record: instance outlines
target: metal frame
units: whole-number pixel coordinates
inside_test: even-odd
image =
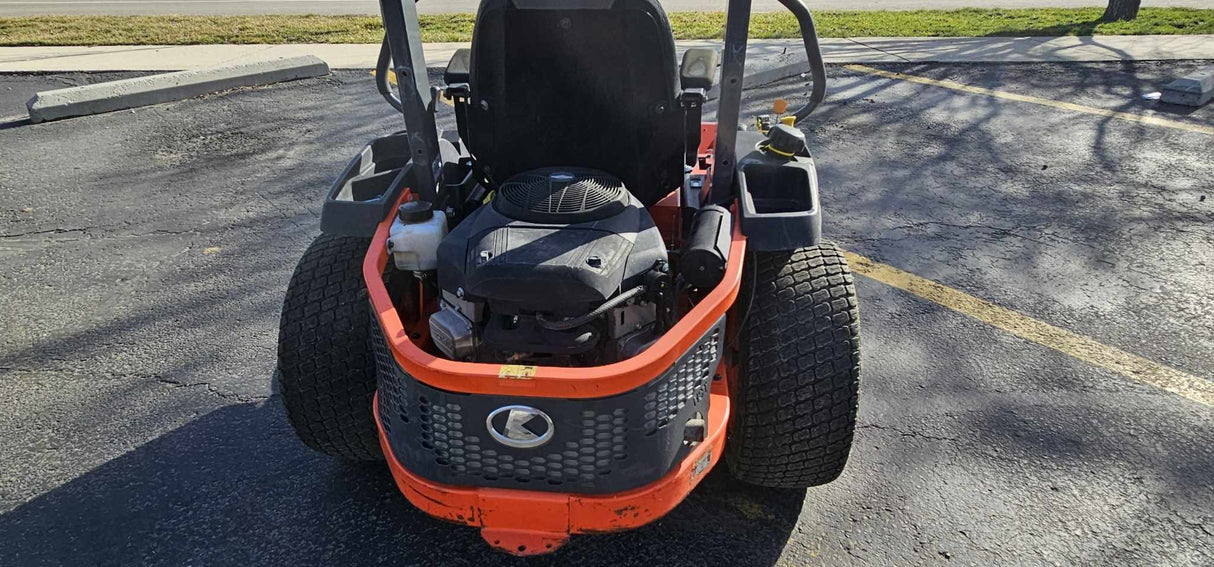
[[[434,113],[435,95],[430,86],[422,47],[418,16],[414,0],[380,0],[381,14],[386,34],[385,43],[389,49],[398,84],[400,108],[405,120],[416,180],[412,190],[424,200],[432,202],[436,200],[442,180],[442,161],[439,150],[439,138]],[[377,80],[388,81],[384,73],[377,73]]]
[[[713,175],[708,204],[720,204],[728,201],[732,196],[736,163],[736,142],[740,111],[751,5],[751,0],[729,0],[721,72],[720,92],[717,115],[718,128],[714,151]]]

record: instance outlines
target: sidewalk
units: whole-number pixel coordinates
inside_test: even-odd
[[[1214,59],[1214,35],[1190,35],[1186,36],[1105,36],[1083,37],[971,38],[831,38],[820,40],[827,63],[881,63],[902,62],[983,63]],[[264,59],[312,54],[324,60],[334,69],[373,69],[379,44],[288,44],[281,45],[106,46],[102,47],[0,47],[0,72],[125,71],[163,71],[192,69]],[[748,50],[748,60],[766,63],[804,56],[800,40],[753,40]],[[468,45],[459,43],[434,43],[425,45],[427,65],[444,67],[454,51]],[[680,52],[690,47],[721,45],[716,40],[677,41]]]

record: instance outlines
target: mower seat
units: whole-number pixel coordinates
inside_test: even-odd
[[[655,203],[683,182],[686,137],[675,45],[667,17],[656,0],[482,0],[477,16],[467,74],[469,90],[465,119],[467,145],[483,174],[494,186],[522,172],[553,166],[583,167],[616,175],[645,206]]]

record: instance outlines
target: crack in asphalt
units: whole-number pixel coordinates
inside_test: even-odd
[[[0,235],[0,238],[6,239],[10,239],[47,234],[64,234],[80,232],[82,233],[94,227],[86,227],[84,228],[69,228],[71,229],[60,228],[32,231],[21,233]]]
[[[110,378],[128,378],[154,380],[159,383],[177,388],[189,388],[204,387],[211,394],[221,399],[243,403],[253,403],[263,401],[273,397],[273,395],[243,395],[219,389],[206,381],[191,382],[166,378],[160,375],[131,372],[123,372],[104,371],[92,373],[103,375]],[[48,372],[57,373],[66,373],[70,371],[59,369],[24,367],[20,366],[4,365],[0,367],[0,372],[13,372],[36,373]]]
[[[855,552],[854,547],[850,541],[842,546],[845,552],[850,556],[856,559],[867,562],[863,556],[859,555]]]
[[[158,229],[143,233],[123,234],[102,235],[94,236],[89,235],[89,231],[101,229],[110,228],[115,225],[103,226],[77,228],[60,228],[32,231],[21,233],[0,235],[0,239],[14,239],[32,236],[51,234],[65,234],[80,233],[86,236],[99,239],[114,238],[139,238],[148,236],[163,235],[176,235],[199,234],[198,230],[178,230]]]
[[[189,382],[160,377],[156,377],[159,383],[171,386],[175,388],[189,388],[204,387],[208,392],[221,399],[243,403],[253,403],[263,401],[268,399],[272,396],[245,396],[231,392],[223,391],[204,381],[196,382]]]
[[[858,424],[855,429],[875,429],[883,431],[891,431],[903,437],[908,437],[939,441],[956,442],[960,439],[953,437],[946,437],[936,436],[910,431],[906,431],[890,426],[886,426],[878,424]]]
[[[967,530],[958,530],[958,533],[964,537],[966,541],[970,542],[971,547],[980,553],[985,553],[994,557],[997,558],[1001,557],[1001,551],[996,551],[984,545],[977,540],[976,541]]]
[[[1207,536],[1214,536],[1214,533],[1207,529],[1205,523],[1200,521],[1192,521],[1175,510],[1171,510],[1172,515],[1179,519],[1181,523],[1190,527],[1196,528]]]
[[[74,374],[79,374],[72,368],[39,367],[17,366],[9,364],[0,366],[0,371],[21,372],[34,374],[39,373]],[[131,378],[148,379],[159,378],[159,376],[154,374],[105,370],[89,370],[90,375],[99,375],[114,378]],[[70,364],[80,364],[80,361],[51,357],[47,357],[42,360]]]

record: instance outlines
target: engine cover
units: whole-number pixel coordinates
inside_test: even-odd
[[[550,168],[521,174],[503,184],[496,192],[492,203],[476,210],[445,237],[438,248],[438,282],[442,289],[472,301],[485,300],[496,313],[540,312],[561,315],[581,315],[595,308],[620,292],[641,284],[644,274],[667,257],[662,239],[650,215],[616,178],[602,172],[572,168]]]

